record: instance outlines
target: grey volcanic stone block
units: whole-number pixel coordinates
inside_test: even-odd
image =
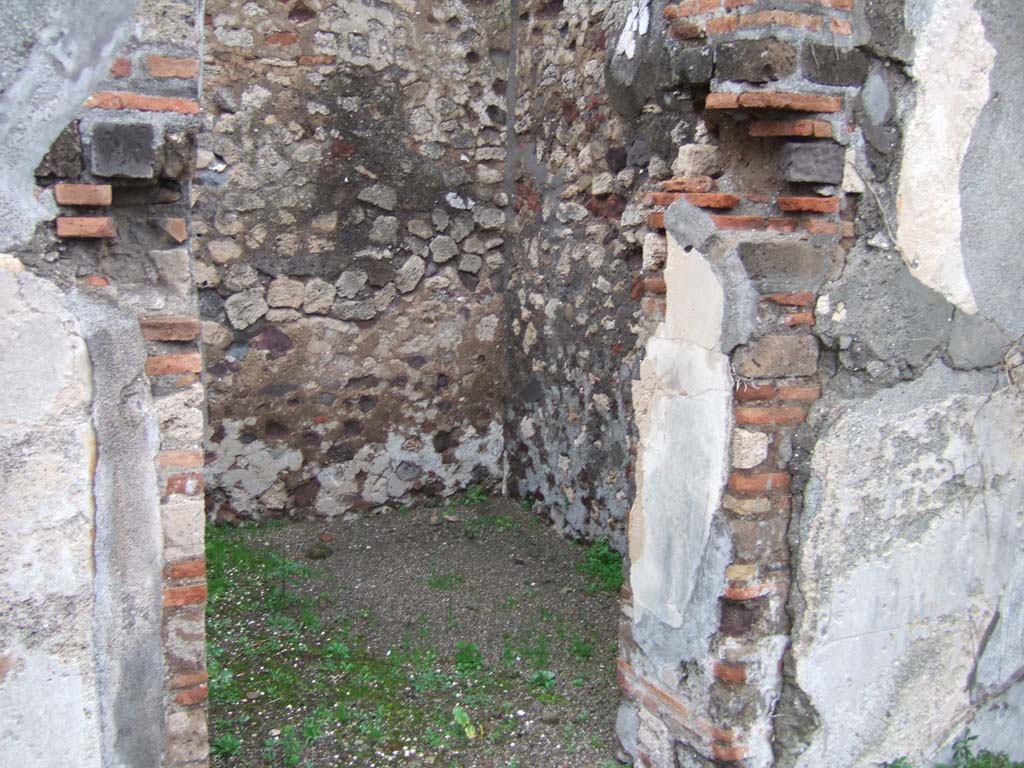
[[[807,290],[817,290],[825,280],[830,260],[829,254],[823,249],[804,241],[742,242],[738,248],[739,256],[751,281],[761,292],[777,292]]]
[[[142,124],[101,123],[95,126],[92,133],[91,154],[91,163],[92,171],[96,176],[135,178],[152,178],[156,160],[153,125]]]
[[[781,79],[793,73],[796,67],[797,57],[795,49],[789,44],[775,40],[740,40],[721,44],[715,48],[715,68],[717,77],[726,80],[762,83]]]
[[[807,182],[837,184],[842,182],[844,167],[844,148],[837,143],[826,141],[790,142],[783,145],[779,156],[780,168],[783,180],[793,182]]]
[[[805,77],[818,83],[841,86],[854,86],[861,85],[867,77],[868,67],[867,57],[858,49],[842,49],[830,45],[810,44],[804,47],[802,58],[802,66]]]

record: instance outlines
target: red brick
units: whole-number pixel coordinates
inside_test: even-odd
[[[717,742],[725,744],[732,744],[738,737],[737,731],[731,728],[723,728],[711,725],[709,731],[710,738]]]
[[[710,19],[706,25],[706,31],[708,35],[720,35],[729,33],[735,31],[738,27],[738,20],[736,16],[732,15],[719,18]]]
[[[778,389],[778,399],[786,401],[813,402],[821,396],[821,388],[817,385],[806,385],[804,386],[780,386]]]
[[[734,109],[741,108],[833,113],[842,110],[842,101],[841,97],[767,91],[749,91],[742,93],[710,93],[706,100],[706,109]]]
[[[145,365],[145,370],[148,376],[156,376],[191,373],[199,373],[202,369],[202,361],[199,353],[178,354],[155,355],[148,358]]]
[[[169,682],[169,687],[172,689],[190,688],[207,683],[209,679],[209,674],[205,671],[200,672],[180,673],[172,676]]]
[[[208,696],[208,686],[204,684],[193,688],[183,690],[175,695],[175,702],[181,706],[192,706],[200,703],[206,700]]]
[[[833,235],[838,234],[839,230],[837,222],[819,219],[806,219],[804,222],[804,228],[808,233],[816,235]]]
[[[648,226],[653,229],[658,229],[662,230],[665,229],[665,217],[664,213],[656,212],[648,214],[647,222]]]
[[[852,27],[850,21],[839,19],[832,19],[830,22],[830,29],[833,34],[846,36],[852,34]]]
[[[298,33],[289,31],[290,32],[279,31],[266,36],[265,41],[268,45],[273,45],[284,46],[291,45],[299,41],[299,37]]]
[[[205,486],[203,473],[183,473],[170,476],[167,479],[165,489],[165,496],[178,495],[199,496],[204,493]]]
[[[80,282],[91,287],[106,287],[110,285],[110,281],[107,277],[99,275],[88,275],[80,278]]]
[[[744,684],[747,679],[747,673],[745,665],[726,662],[715,662],[713,671],[715,678],[723,682],[731,684]]]
[[[740,17],[739,24],[740,28],[747,28],[772,25],[814,31],[821,30],[823,20],[821,16],[780,10],[768,10],[747,14]]]
[[[741,382],[736,387],[734,391],[735,399],[742,402],[768,400],[773,399],[777,388],[772,384],[746,385]]]
[[[842,101],[840,97],[809,94],[762,91],[749,91],[739,95],[739,105],[744,108],[757,108],[830,113],[839,112],[842,108]]]
[[[109,206],[112,202],[112,189],[111,185],[76,184],[58,183],[55,188],[55,198],[57,203],[61,205],[82,206]]]
[[[783,323],[787,326],[793,327],[796,326],[812,326],[815,322],[815,318],[813,312],[795,312],[797,313],[788,314],[783,317]]]
[[[733,10],[737,8],[747,6],[752,4],[757,0],[725,0],[725,6],[726,10]]]
[[[205,603],[207,596],[207,588],[206,584],[193,585],[167,588],[163,589],[163,603],[164,607],[179,607],[189,605],[195,605]]]
[[[165,577],[176,580],[197,578],[205,576],[206,572],[206,563],[205,559],[192,560],[169,564],[165,568]]]
[[[802,423],[806,416],[806,408],[795,406],[765,407],[742,406],[735,408],[735,420],[737,425],[744,426],[790,426]]]
[[[810,307],[814,305],[816,301],[816,294],[809,291],[802,292],[765,294],[761,299],[782,306],[805,307]]]
[[[140,325],[143,337],[148,340],[155,341],[193,341],[199,338],[201,331],[201,323],[197,318],[186,316],[160,316],[158,317],[147,317],[140,320]]]
[[[854,6],[854,0],[817,0],[822,6],[838,10],[853,10]]]
[[[113,219],[109,217],[59,217],[56,222],[58,238],[116,238],[117,234]]]
[[[749,754],[749,749],[743,745],[729,746],[723,746],[717,743],[712,743],[712,750],[715,760],[723,762],[738,762],[746,758]]]
[[[790,233],[795,232],[799,222],[795,219],[791,219],[776,217],[770,217],[768,221],[767,227],[770,231]]]
[[[779,197],[777,201],[779,209],[786,212],[801,212],[834,213],[839,212],[840,202],[839,197],[808,197]]]
[[[833,137],[833,129],[831,124],[825,121],[807,120],[796,120],[792,121],[756,121],[751,123],[749,132],[752,137],[806,137],[829,138]]]
[[[740,200],[738,196],[732,194],[718,193],[686,193],[684,196],[686,200],[697,207],[717,209],[729,209],[734,207],[739,204]]]
[[[682,40],[689,40],[702,39],[706,36],[704,31],[697,25],[691,22],[677,20],[670,23],[670,32],[675,39]]]
[[[109,73],[111,78],[122,79],[130,77],[133,69],[131,59],[120,57],[113,62]]]
[[[204,466],[204,455],[202,451],[198,450],[169,450],[158,452],[155,463],[157,467],[163,469],[179,469],[198,468]]]
[[[774,591],[773,585],[762,583],[743,586],[733,586],[727,587],[723,595],[726,599],[737,602],[757,599],[769,594]]]
[[[714,92],[708,94],[705,101],[705,108],[710,110],[725,109],[735,109],[739,108],[739,93],[734,93]]]
[[[717,227],[724,230],[753,230],[760,231],[766,229],[768,223],[766,217],[746,215],[714,215],[712,218]]]
[[[332,64],[336,61],[336,57],[328,55],[304,55],[299,57],[298,62],[300,66],[319,66]]]
[[[87,99],[84,105],[87,108],[109,110],[134,110],[150,112],[171,112],[189,115],[200,114],[200,105],[196,101],[182,98],[151,96],[129,92],[115,92],[101,91],[95,93]]]
[[[784,492],[788,490],[791,476],[785,472],[764,472],[760,473],[742,474],[734,473],[730,476],[729,487],[733,492],[749,494],[760,494],[776,492]]]
[[[763,204],[771,202],[771,197],[767,195],[759,194],[747,194],[743,197],[749,202]]]
[[[659,277],[652,277],[643,279],[643,290],[647,293],[659,295],[665,295],[667,292],[667,287],[664,279]]]
[[[661,192],[650,191],[645,193],[642,198],[642,204],[652,206],[660,206],[667,207],[679,199],[681,199],[681,193]]]
[[[152,77],[161,78],[196,79],[199,73],[199,60],[192,58],[179,58],[159,56],[148,57],[147,64],[148,72]]]

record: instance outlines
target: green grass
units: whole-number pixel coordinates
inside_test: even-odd
[[[535,699],[545,703],[566,703],[559,689],[591,676],[595,644],[572,632],[558,615],[538,609],[539,619],[512,631],[496,664],[472,637],[462,639],[452,647],[432,636],[425,612],[410,623],[401,640],[386,647],[372,647],[363,633],[381,621],[371,610],[324,610],[345,592],[325,583],[323,566],[293,560],[266,543],[266,527],[210,527],[207,533],[208,599],[208,655],[212,767],[295,768],[324,764],[324,755],[342,746],[350,765],[370,764],[378,754],[414,744],[421,754],[435,754],[438,765],[459,765],[467,750],[495,750],[515,739],[519,725],[511,701]],[[467,583],[462,573],[434,570],[426,581],[431,590],[452,591]],[[507,530],[506,515],[481,515],[489,529]],[[509,598],[508,607],[528,611],[532,595]],[[564,675],[551,671],[568,660],[575,666]]]
[[[430,588],[441,591],[452,591],[465,584],[465,577],[455,572],[440,572],[434,571],[428,578],[427,583]]]
[[[607,540],[599,537],[588,549],[578,570],[587,578],[588,584],[587,589],[592,594],[600,591],[619,592],[624,582],[622,555],[611,548]]]

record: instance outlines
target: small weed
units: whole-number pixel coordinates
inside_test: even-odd
[[[212,741],[211,750],[215,756],[226,758],[231,757],[237,753],[241,746],[241,739],[236,735],[232,733],[221,733]]]
[[[478,727],[472,721],[468,713],[462,706],[455,705],[452,712],[454,721],[462,728],[466,738],[471,740],[477,737]]]
[[[968,733],[954,741],[953,747],[953,763],[936,765],[936,768],[1024,768],[1024,763],[1011,761],[1009,757],[1002,753],[994,753],[985,749],[975,752],[975,743],[978,737]],[[912,768],[911,764],[904,756],[896,760],[882,764],[881,768]]]
[[[427,583],[430,588],[442,591],[452,591],[464,584],[465,578],[460,574],[453,572],[440,573],[436,572],[432,572],[428,579]]]
[[[556,675],[552,672],[548,670],[539,670],[532,675],[529,679],[529,684],[533,687],[549,691],[555,687],[556,683]]]
[[[571,642],[569,651],[571,656],[581,661],[587,661],[593,656],[593,644],[577,635],[575,635]]]
[[[481,671],[484,665],[484,659],[482,654],[477,645],[472,642],[464,641],[456,644],[455,657],[455,664],[458,671],[465,675],[471,674]]]
[[[488,500],[488,495],[482,486],[476,485],[467,488],[464,494],[462,501],[462,506],[469,506],[475,504],[482,503]]]
[[[587,550],[583,561],[578,568],[588,579],[587,591],[592,594],[599,591],[618,592],[624,582],[622,557],[619,553],[612,549],[606,539],[600,537]]]
[[[293,725],[289,725],[282,729],[281,738],[281,745],[283,761],[288,768],[293,768],[299,764],[303,750],[303,745]]]

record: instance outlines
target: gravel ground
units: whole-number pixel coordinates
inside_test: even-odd
[[[443,508],[405,509],[376,517],[210,531],[211,723],[215,766],[497,766],[535,768],[616,766],[613,729],[618,697],[614,674],[617,597],[590,567],[595,553],[564,539],[515,502],[469,497]]]

